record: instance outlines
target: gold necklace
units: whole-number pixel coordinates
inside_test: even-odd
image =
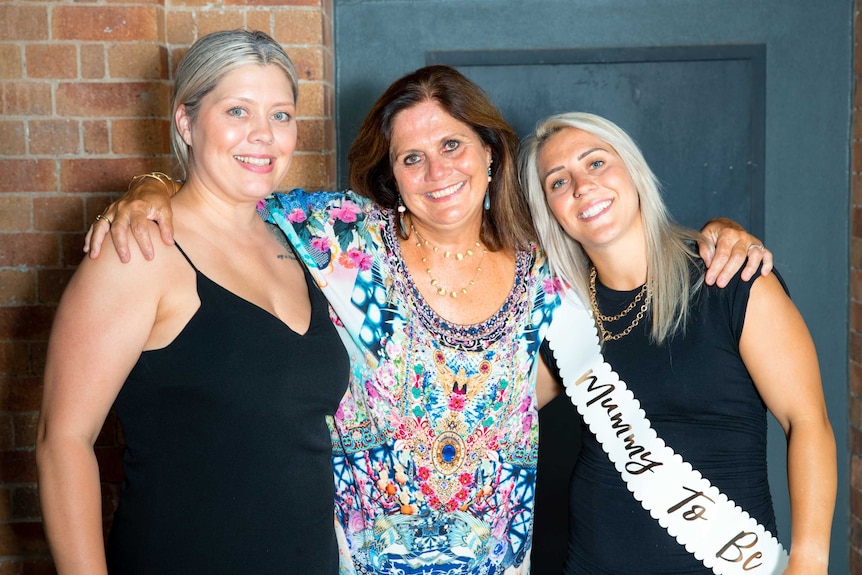
[[[589,290],[590,303],[596,318],[596,322],[601,334],[602,342],[612,341],[616,341],[629,334],[639,323],[643,318],[649,307],[651,299],[651,291],[648,291],[646,282],[642,287],[631,303],[621,312],[613,316],[607,316],[600,313],[597,302],[596,285],[597,270],[591,266]],[[643,298],[644,301],[632,322],[621,333],[613,334],[605,327],[604,323],[616,322],[630,313]]]
[[[481,265],[487,252],[480,242],[476,242],[475,246],[481,249],[481,256],[473,276],[466,285],[459,289],[449,290],[442,286],[439,281],[435,278],[429,265],[425,247],[429,247],[436,253],[441,253],[438,248],[423,238],[411,223],[411,231],[417,237],[416,245],[422,253],[421,261],[426,267],[426,272],[430,278],[430,283],[438,295],[445,297],[457,298],[458,294],[467,294],[467,288],[474,285],[477,277],[481,271]],[[463,253],[457,252],[454,257],[459,261],[463,260],[465,255],[470,256],[474,253],[472,249],[468,249]],[[452,254],[448,251],[444,251],[441,255],[445,258],[450,258]]]

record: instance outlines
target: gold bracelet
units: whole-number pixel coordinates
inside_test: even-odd
[[[174,186],[174,182],[170,176],[162,172],[153,171],[153,172],[135,176],[131,179],[128,190],[139,180],[146,178],[151,178],[156,180],[163,184],[171,197],[175,196]]]

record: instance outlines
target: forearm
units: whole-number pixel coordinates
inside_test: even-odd
[[[788,440],[788,479],[791,508],[791,548],[790,565],[786,573],[827,574],[831,527],[837,488],[836,449],[832,429],[824,414],[823,418],[792,424]]]
[[[92,446],[76,439],[62,438],[47,440],[41,439],[37,446],[37,460],[39,475],[39,489],[45,530],[51,552],[59,575],[107,575],[102,524],[101,492],[98,466]]]

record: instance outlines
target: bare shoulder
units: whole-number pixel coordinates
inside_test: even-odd
[[[265,225],[281,248],[277,257],[280,259],[297,260],[297,257],[293,248],[282,230],[277,225],[268,223]]]

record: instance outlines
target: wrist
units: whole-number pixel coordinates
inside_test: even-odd
[[[136,182],[145,178],[150,178],[159,181],[164,186],[170,197],[173,197],[178,192],[182,185],[181,180],[178,187],[177,183],[168,175],[162,172],[155,171],[149,173],[137,175],[132,178],[128,188],[129,190],[134,186]]]

